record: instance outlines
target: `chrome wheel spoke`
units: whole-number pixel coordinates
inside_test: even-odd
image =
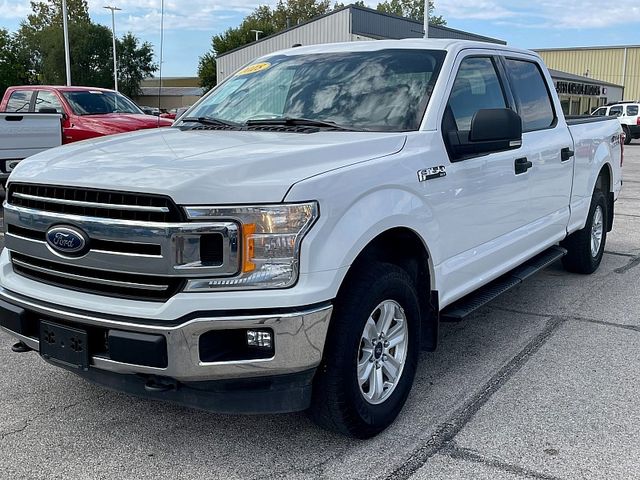
[[[374,388],[372,400],[378,400],[382,397],[383,393],[384,387],[383,373],[381,368],[376,368],[375,371]]]
[[[386,338],[388,342],[388,349],[390,349],[404,341],[405,337],[405,329],[402,321],[397,323],[395,327],[389,332]]]
[[[384,303],[381,309],[381,313],[379,321],[379,326],[378,331],[381,333],[386,334],[388,331],[391,324],[395,317],[396,309],[396,305],[390,302],[388,303]]]
[[[364,362],[360,362],[358,367],[358,371],[359,383],[362,385],[369,379],[371,372],[375,365],[375,364],[368,359],[367,358]]]
[[[396,381],[401,365],[394,357],[390,356],[382,364],[382,368],[387,375],[389,380],[392,384]]]

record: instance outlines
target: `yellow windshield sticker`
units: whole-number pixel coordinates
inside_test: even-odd
[[[267,62],[261,62],[263,63],[259,63],[248,66],[236,73],[236,76],[245,75],[256,73],[267,69],[271,66],[271,64]]]

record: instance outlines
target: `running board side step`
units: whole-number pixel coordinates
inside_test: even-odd
[[[566,255],[567,250],[558,246],[554,246],[537,255],[526,262],[477,290],[458,300],[444,309],[440,313],[440,320],[447,322],[455,322],[463,319],[481,307],[492,301],[503,293],[518,285],[531,276],[552,264],[552,263]]]

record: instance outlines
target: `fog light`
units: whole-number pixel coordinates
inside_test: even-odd
[[[269,331],[251,330],[247,330],[247,345],[251,347],[268,348],[272,348],[273,343],[272,340],[272,333]]]

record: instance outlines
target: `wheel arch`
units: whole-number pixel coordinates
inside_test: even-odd
[[[359,251],[342,281],[338,294],[363,265],[372,262],[392,263],[401,267],[414,279],[420,305],[421,319],[421,344],[423,349],[433,351],[437,344],[439,306],[438,305],[438,293],[432,289],[434,276],[432,262],[428,247],[423,238],[414,229],[404,226],[400,226],[387,229],[379,233],[374,237]]]
[[[614,198],[613,171],[610,162],[605,162],[598,173],[595,184],[594,189],[602,191],[605,195],[607,202],[607,232],[611,231],[613,227],[614,213]]]

